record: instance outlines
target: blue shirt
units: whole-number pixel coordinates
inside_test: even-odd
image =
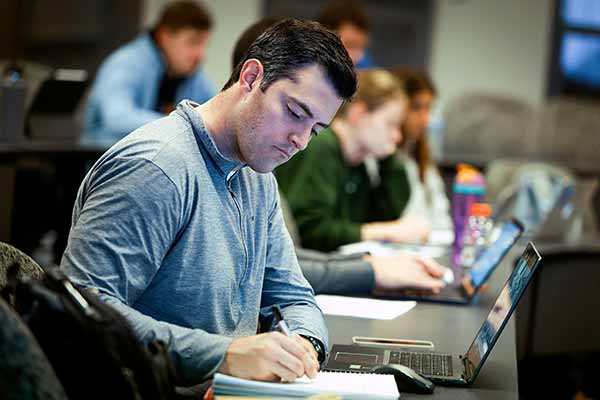
[[[278,303],[292,331],[319,339],[327,346],[327,333],[322,314],[316,304],[312,290],[300,271],[291,239],[284,225],[275,179],[272,174],[261,174],[221,156],[193,103],[184,100],[171,115],[141,127],[109,149],[90,170],[80,187],[74,208],[68,244],[60,265],[78,286],[98,288],[103,299],[118,309],[131,321],[136,332],[143,341],[159,339],[167,343],[179,370],[189,383],[196,383],[208,377],[218,368],[233,337],[255,335],[260,314],[267,330],[272,322],[270,307]]]
[[[84,140],[113,144],[127,134],[147,123],[165,116],[155,110],[159,89],[166,67],[162,55],[148,32],[129,43],[119,48],[104,61],[98,71],[88,99],[85,117],[85,132]],[[213,86],[199,68],[182,82],[177,89],[175,103],[179,102],[183,99],[190,99],[201,104],[214,96],[215,90]]]

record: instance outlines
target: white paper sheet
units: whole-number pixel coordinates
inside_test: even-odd
[[[315,380],[311,380],[305,377],[299,379],[292,383],[280,383],[253,381],[216,373],[214,380],[214,394],[218,394],[242,396],[270,396],[298,398],[321,393],[335,393],[339,395],[345,400],[396,400],[400,397],[393,375],[359,374],[328,372],[319,372]]]
[[[369,253],[375,256],[389,256],[397,254],[399,252],[397,250],[389,246],[384,243],[376,241],[363,241],[344,245],[339,247],[339,252],[346,255],[364,253]]]
[[[319,306],[324,314],[346,316],[361,318],[388,320],[394,319],[408,312],[416,305],[415,301],[384,300],[352,297],[327,295],[319,295],[315,297]]]
[[[342,254],[347,255],[363,253],[369,253],[374,256],[394,256],[405,252],[429,258],[437,258],[442,257],[448,253],[449,247],[437,245],[400,244],[391,244],[374,241],[364,241],[341,246],[338,250]]]

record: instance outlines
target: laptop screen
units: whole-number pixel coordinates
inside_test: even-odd
[[[490,245],[480,253],[469,272],[472,287],[478,288],[486,281],[493,270],[499,263],[504,256],[521,235],[523,229],[520,223],[515,220],[508,220],[493,228],[489,238]]]
[[[481,366],[489,354],[492,348],[518,303],[527,286],[531,280],[534,272],[541,258],[534,246],[530,241],[522,256],[517,261],[516,266],[495,302],[486,320],[480,329],[465,356],[473,369],[472,379],[476,376]]]

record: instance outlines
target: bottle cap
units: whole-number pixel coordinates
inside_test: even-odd
[[[459,164],[457,168],[457,173],[455,177],[455,183],[468,184],[485,185],[485,180],[482,173],[475,168],[467,164]]]
[[[475,216],[490,217],[492,214],[492,208],[489,204],[485,203],[473,203],[471,206],[470,211],[470,215]]]

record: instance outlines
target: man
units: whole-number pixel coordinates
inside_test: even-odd
[[[325,253],[300,247],[300,240],[295,220],[283,194],[280,193],[282,210],[286,225],[296,246],[296,253],[302,272],[317,294],[325,293],[330,294],[378,294],[389,291],[397,291],[407,289],[418,289],[428,292],[436,293],[444,286],[444,282],[440,279],[443,273],[440,267],[435,261],[409,254],[401,254],[385,257],[364,255],[346,256],[334,253]],[[279,20],[275,18],[265,18],[249,26],[239,37],[234,48],[232,56],[232,68],[242,61],[246,51],[261,33]]]
[[[199,67],[203,59],[212,26],[211,16],[195,1],[178,1],[170,4],[164,9],[155,28],[120,48],[110,55],[100,67],[93,85],[87,106],[85,120],[86,133],[90,139],[111,144],[115,142],[133,130],[172,111],[177,103],[183,99],[190,99],[201,104],[214,95],[214,89]]]
[[[322,10],[317,19],[323,25],[337,33],[357,68],[366,68],[375,66],[373,61],[366,51],[369,44],[370,36],[370,25],[368,16],[354,0],[333,0]]]
[[[244,378],[266,380],[283,379],[292,380],[305,374],[313,378],[328,346],[324,319],[314,300],[312,289],[302,275],[279,207],[276,181],[270,171],[307,146],[311,137],[327,127],[343,101],[350,99],[356,89],[356,78],[351,61],[338,37],[317,23],[290,19],[274,25],[254,42],[222,91],[202,106],[184,100],[171,115],[137,129],[105,153],[92,168],[79,189],[68,245],[61,265],[78,286],[96,288],[103,299],[127,316],[142,341],[158,339],[165,341],[186,384],[198,383],[217,371]],[[260,315],[261,328],[273,328],[272,305],[279,305],[293,334],[290,338],[276,332],[256,335]]]

